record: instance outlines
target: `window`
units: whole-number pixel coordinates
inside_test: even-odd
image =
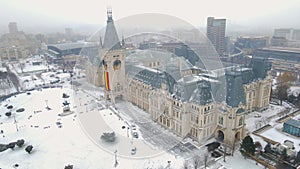
[[[239,120],[239,125],[240,127],[243,123],[243,119],[242,116]]]
[[[219,117],[219,124],[222,125],[223,125],[223,117]]]

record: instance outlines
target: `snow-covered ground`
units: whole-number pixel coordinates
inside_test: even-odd
[[[287,114],[292,113],[297,109],[291,105],[285,102],[284,101],[282,106],[274,105],[270,105],[268,110],[261,112],[255,112],[251,113],[246,116],[246,127],[248,132],[251,136],[252,137],[254,141],[259,141],[262,145],[263,148],[268,143],[262,138],[264,137],[279,143],[283,145],[286,140],[292,141],[293,142],[295,147],[295,151],[299,151],[300,149],[300,138],[291,135],[283,132],[282,130],[283,126],[283,122],[281,123],[275,121]],[[271,127],[259,132],[258,135],[250,134],[250,133],[266,125],[269,124]],[[295,117],[292,118],[299,120],[300,119],[300,115],[296,115]]]
[[[266,110],[262,112],[257,112],[255,111],[250,113],[246,115],[246,128],[248,132],[252,132],[269,123],[273,123],[272,120],[274,120],[279,117],[278,114],[286,109],[284,106],[273,105],[269,105],[269,108]]]
[[[76,72],[77,81],[82,84],[78,87],[70,86],[69,83],[62,83],[63,88],[56,88],[42,89],[42,91],[31,91],[29,95],[25,93],[14,96],[0,103],[0,130],[5,131],[0,136],[0,144],[7,144],[22,138],[25,139],[25,145],[21,148],[10,149],[0,153],[0,168],[12,168],[15,163],[21,165],[17,168],[62,168],[68,164],[73,164],[75,169],[80,168],[113,168],[115,161],[115,152],[117,149],[118,168],[122,169],[137,168],[168,168],[181,169],[184,161],[181,155],[176,154],[174,150],[168,151],[178,143],[183,140],[178,139],[175,135],[155,123],[141,110],[129,103],[122,103],[117,105],[117,111],[113,106],[108,109],[103,109],[105,102],[103,99],[103,89],[87,84],[85,79],[81,77],[85,74]],[[70,73],[45,72],[37,76],[36,74],[19,77],[24,84],[26,89],[32,89],[36,86],[43,84],[47,85],[54,81],[58,80],[66,82],[70,77]],[[250,160],[244,160],[237,150],[233,157],[228,157],[225,163],[220,160],[210,168],[218,168],[222,165],[227,168],[238,169],[242,166],[248,166],[254,169],[263,167]],[[257,127],[257,119],[262,124],[261,118],[253,117],[257,114],[266,119],[277,116],[276,115],[285,108],[279,106],[272,105],[268,110],[261,113],[255,112],[248,114],[246,122],[248,131],[254,131]],[[112,132],[113,130],[116,134],[116,142],[111,145],[99,139],[103,132]],[[66,100],[71,103],[71,110],[76,113],[66,116],[57,116],[63,111],[62,102]],[[30,144],[35,148],[32,154],[27,154],[23,148]],[[4,114],[9,111],[12,112],[17,122],[16,124],[13,117],[8,118]],[[71,96],[67,99],[61,98],[64,92]],[[139,138],[133,138],[132,133],[135,131],[139,134]],[[131,155],[131,150],[135,146],[137,149],[136,154]],[[24,112],[18,113],[15,111],[20,108],[25,108]],[[201,154],[206,147],[200,149],[194,152]],[[9,105],[15,106],[12,110],[5,108]],[[260,140],[263,145],[261,138],[253,135],[255,140]],[[132,124],[136,124],[136,131],[131,128]],[[46,105],[50,106],[51,110],[46,110]]]
[[[260,135],[270,139],[277,142],[281,144],[284,144],[284,141],[288,140],[293,142],[294,143],[295,151],[297,151],[297,153],[300,149],[300,144],[299,146],[300,139],[297,137],[291,135],[287,133],[282,132],[282,130],[283,124],[279,124],[274,127],[267,130],[261,133]]]
[[[23,90],[28,90],[33,89],[44,84],[43,80],[39,78],[35,75],[31,75],[27,76],[19,76],[19,80],[21,81],[19,81]]]
[[[117,155],[118,165],[116,168],[124,169],[135,168],[156,168],[170,166],[170,168],[182,168],[182,159],[176,159],[174,156],[164,152],[150,157],[144,156],[143,153],[151,151],[153,147],[149,146],[143,142],[142,138],[133,140],[133,145],[137,147],[136,155],[130,155],[131,141],[132,139],[121,127],[125,123],[114,123],[118,120],[114,114],[110,115],[110,110],[97,111],[97,109],[92,110],[94,102],[93,99],[84,93],[79,91],[75,94],[70,88],[51,88],[40,91],[31,91],[29,96],[27,93],[20,94],[15,97],[11,97],[0,104],[1,120],[0,129],[4,131],[0,136],[0,143],[4,144],[21,139],[25,139],[25,145],[21,148],[15,147],[13,151],[9,149],[0,153],[0,168],[13,168],[13,165],[19,164],[19,168],[29,168],[33,169],[48,168],[62,168],[66,165],[73,164],[75,169],[84,168],[113,168],[115,161],[114,151],[117,149]],[[110,147],[101,147],[100,133],[96,129],[105,131],[105,126],[112,130],[116,131],[119,142]],[[62,117],[57,115],[62,112],[62,103],[65,99],[61,98],[64,92],[71,96],[68,100],[71,104],[71,110],[75,111],[74,114]],[[84,118],[91,120],[90,117],[97,117],[97,126],[91,125],[91,129],[96,131],[95,135],[97,139],[91,139],[87,130],[87,126],[84,122]],[[10,110],[6,109],[9,104],[15,106],[11,111],[17,122],[15,125],[13,117],[7,118],[4,114]],[[23,149],[30,144],[34,146],[32,154],[27,154]],[[15,112],[20,108],[24,108],[25,112]],[[45,109],[46,105],[50,106],[51,110]],[[56,123],[61,122],[61,129]],[[81,101],[81,106],[75,103]],[[86,108],[91,109],[86,112]],[[169,165],[167,161],[172,161]],[[142,158],[135,158],[135,156],[140,157]],[[153,151],[161,151],[153,149]],[[17,125],[18,131],[16,130]]]
[[[290,92],[289,90],[290,94],[293,94],[296,98],[300,93],[300,86],[291,86],[290,88]]]
[[[225,163],[222,158],[219,159],[219,163],[223,165],[223,168],[221,166],[220,169],[254,169],[264,169],[265,167],[258,163],[257,165],[255,161],[248,159],[244,159],[244,158],[239,151],[236,151],[233,156],[226,156],[225,158]]]
[[[45,60],[38,56],[34,56],[36,57],[30,57],[26,59],[21,60],[23,59],[18,60],[18,63],[11,64],[10,67],[14,69],[18,74],[28,73],[41,72],[45,71],[49,69],[52,69],[53,67],[52,65],[48,65]],[[36,64],[37,63],[39,64]]]

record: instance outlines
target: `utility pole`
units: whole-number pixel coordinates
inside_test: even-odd
[[[226,157],[225,159],[226,156],[227,146],[223,146],[224,148],[223,161],[226,162]]]
[[[48,101],[49,100],[45,100],[47,110],[48,108],[49,110]]]
[[[114,166],[116,169],[117,164],[118,166],[117,155],[117,151],[116,149],[114,153],[115,155],[115,162]]]
[[[16,129],[18,133],[18,127],[17,122],[14,114],[13,118],[14,116],[14,124],[16,125]]]

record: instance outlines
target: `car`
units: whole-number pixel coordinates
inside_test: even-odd
[[[138,138],[138,133],[137,132],[133,132],[132,134],[134,138]]]
[[[132,125],[131,126],[132,130],[136,130],[136,126],[134,124]]]
[[[221,156],[222,156],[222,154],[216,151],[215,151],[211,153],[211,156],[217,158]]]
[[[133,147],[131,150],[131,155],[135,155],[136,153],[136,149],[137,151],[136,147]]]
[[[257,115],[256,113],[254,117],[257,118],[261,117],[261,116],[258,112]]]
[[[225,152],[226,153],[226,155],[231,155],[231,151],[230,148],[225,148],[222,145],[218,147],[219,152],[224,153]],[[226,152],[225,151],[226,151]]]

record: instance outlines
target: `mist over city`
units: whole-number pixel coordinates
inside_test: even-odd
[[[92,0],[82,1],[76,1],[66,0],[62,1],[56,0],[49,1],[45,0],[39,1],[31,0],[25,1],[23,0],[19,1],[15,0],[11,1],[7,0],[2,0],[0,3],[1,12],[0,21],[0,34],[7,33],[7,22],[18,22],[20,29],[29,33],[39,32],[37,33],[62,32],[65,27],[73,27],[75,31],[83,32],[96,31],[99,27],[103,27],[105,22],[105,17],[102,15],[105,11],[107,7],[111,6],[114,10],[115,19],[117,20],[130,15],[145,13],[159,13],[166,14],[178,17],[192,24],[196,27],[205,28],[205,18],[211,16],[227,18],[228,31],[240,31],[244,32],[249,31],[260,34],[259,30],[265,31],[269,33],[276,28],[300,28],[300,23],[296,22],[299,17],[299,1],[293,0],[286,2],[278,0],[273,1],[269,0],[262,2],[258,0],[241,2],[236,0],[232,0],[221,2],[216,0],[199,2],[189,1],[177,1],[173,2],[167,1],[162,2],[157,0],[144,2],[136,0],[131,0],[124,2],[120,2],[115,0],[111,1],[107,1],[103,0],[99,1]]]
[[[78,1],[68,0],[0,0],[0,169],[15,168],[46,169],[100,169],[243,169],[300,169],[300,4],[299,0],[257,0],[247,1],[233,0],[187,1],[93,0]]]

